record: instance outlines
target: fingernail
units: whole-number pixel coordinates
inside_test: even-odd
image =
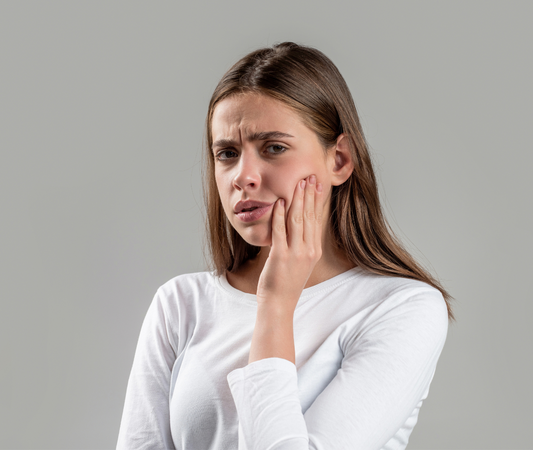
[[[317,187],[317,191],[319,192],[323,192],[322,191],[323,188],[321,183],[318,183],[316,189]]]
[[[285,201],[284,199],[280,199],[280,202],[279,202],[282,207],[286,206],[285,205]]]
[[[312,185],[316,183],[316,177],[317,176],[314,175],[310,176],[309,181],[310,184]]]
[[[305,188],[306,182],[305,180],[301,180],[300,182],[300,186],[303,190]]]

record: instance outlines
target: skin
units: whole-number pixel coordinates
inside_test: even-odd
[[[215,178],[224,210],[231,224],[247,243],[262,247],[259,255],[245,264],[235,273],[226,273],[228,282],[237,289],[257,295],[258,306],[249,359],[249,363],[269,357],[280,357],[295,363],[293,325],[294,311],[303,289],[320,283],[350,269],[353,265],[335,245],[328,221],[322,219],[329,217],[332,187],[344,183],[354,170],[347,139],[341,134],[335,145],[325,151],[314,131],[307,127],[296,112],[278,100],[259,94],[242,94],[226,98],[215,107],[212,120],[213,152],[215,159]],[[242,200],[254,200],[274,204],[267,213],[254,222],[243,223],[234,212],[235,203]],[[284,137],[264,135],[273,131],[289,135]]]

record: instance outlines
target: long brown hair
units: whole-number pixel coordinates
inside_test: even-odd
[[[213,111],[218,103],[229,96],[249,92],[267,95],[283,102],[297,112],[308,127],[315,131],[325,150],[336,144],[337,139],[343,132],[349,141],[354,165],[354,171],[345,183],[332,187],[330,223],[337,245],[352,263],[376,274],[409,278],[425,282],[441,292],[447,304],[449,318],[453,321],[453,313],[450,306],[451,297],[435,278],[415,261],[395,236],[383,215],[379,199],[376,180],[367,145],[352,96],[344,79],[332,61],[316,49],[285,41],[272,47],[256,50],[238,61],[223,77],[214,91],[209,106],[206,123],[206,165],[204,191],[207,213],[207,230],[208,244],[214,271],[219,275],[227,270],[233,272],[249,259],[255,257],[261,249],[247,243],[231,225],[224,212],[215,179],[211,126]]]

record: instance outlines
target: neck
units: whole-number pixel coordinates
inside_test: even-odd
[[[333,238],[330,233],[325,233],[322,244],[322,256],[315,266],[304,288],[311,287],[334,277],[335,276],[345,272],[355,266],[334,243]],[[258,281],[270,251],[270,246],[262,247],[256,258],[248,261],[234,273],[227,273],[228,282],[233,286],[242,291],[255,294],[257,290]]]

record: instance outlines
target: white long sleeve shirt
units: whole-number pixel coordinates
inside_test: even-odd
[[[417,419],[422,402],[426,397],[446,337],[448,320],[446,305],[439,291],[419,281],[375,275],[356,267],[329,280],[304,290],[296,307],[294,318],[296,364],[280,358],[268,358],[247,364],[256,315],[256,297],[233,288],[224,276],[218,278],[208,272],[181,275],[159,287],[143,323],[128,385],[117,449],[250,450],[341,450],[404,449]]]

